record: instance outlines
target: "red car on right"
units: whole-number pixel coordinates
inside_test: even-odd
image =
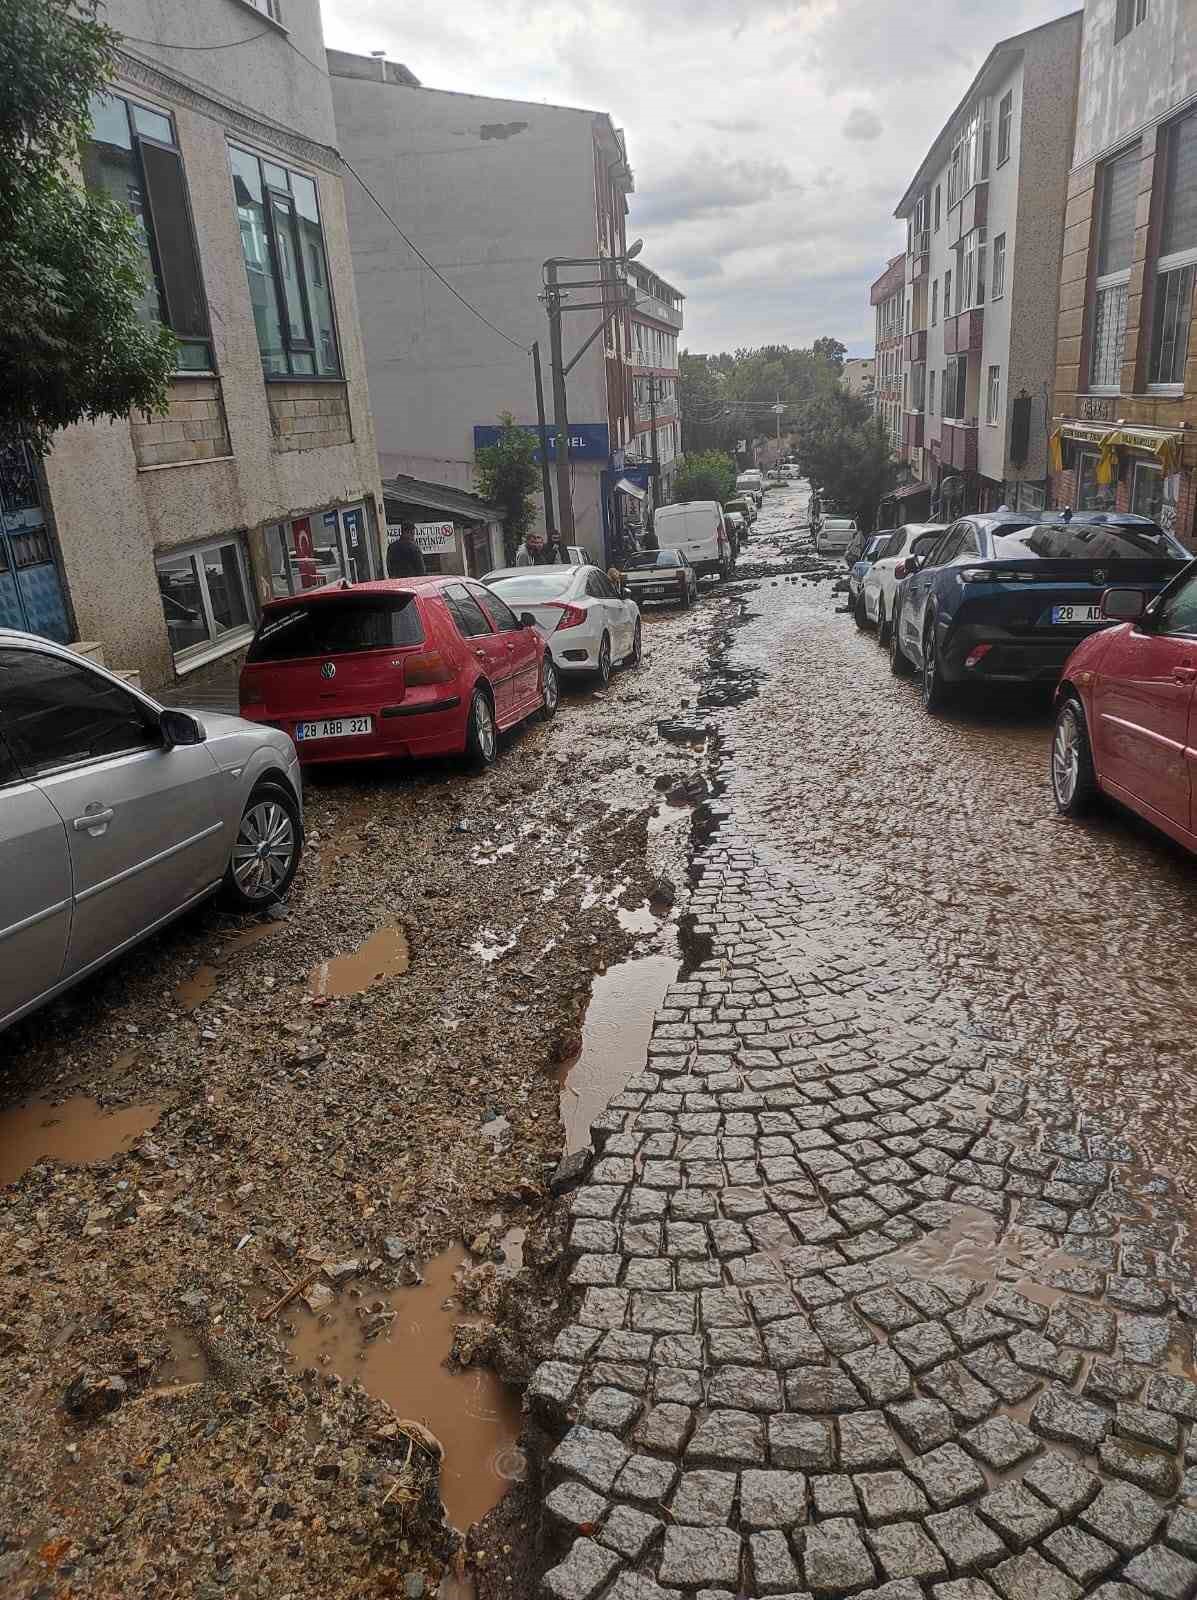
[[[1119,624],[1094,633],[1077,646],[1065,664],[1056,693],[1056,716],[1051,755],[1051,779],[1058,811],[1076,817],[1089,809],[1101,791],[1130,808],[1191,851],[1197,851],[1197,565],[1194,561],[1154,597],[1136,588],[1107,588],[1101,599],[1102,616]]]

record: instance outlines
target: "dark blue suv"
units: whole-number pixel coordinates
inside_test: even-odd
[[[923,703],[931,712],[941,708],[957,685],[971,682],[1054,683],[1073,648],[1097,627],[1108,625],[1100,609],[1101,593],[1112,585],[1132,585],[1152,595],[1164,586],[1192,558],[1181,544],[1149,519],[1113,514],[1064,520],[1059,514],[996,513],[969,515],[950,526],[931,550],[914,559],[899,586],[890,644],[892,670],[899,676],[920,672]]]

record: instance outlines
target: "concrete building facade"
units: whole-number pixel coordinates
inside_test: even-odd
[[[873,395],[875,382],[875,358],[849,358],[844,361],[840,382],[843,389],[848,393],[859,397],[868,398]]]
[[[926,155],[895,212],[907,227],[901,452],[915,480],[927,484],[935,513],[941,517],[1008,504],[1013,508],[1042,508],[1046,502],[1058,271],[1063,241],[1066,177],[1073,127],[1082,14],[1076,12],[997,44]]]
[[[651,505],[667,504],[673,497],[672,486],[681,449],[678,341],[683,322],[683,294],[638,260],[632,261],[627,272],[636,294],[631,309],[631,348],[629,354],[635,434],[625,454],[625,465],[652,465],[657,471],[648,475]]]
[[[138,670],[146,686],[180,696],[229,679],[252,632],[261,601],[343,575],[363,577],[381,571],[381,495],[329,89],[325,75],[318,0],[286,0],[286,27],[248,0],[208,0],[203,6],[110,0],[105,17],[125,38],[111,93],[93,106],[93,136],[82,157],[82,180],[126,202],[143,225],[147,285],[143,314],[173,329],[180,349],[166,416],[74,426],[58,435],[41,474],[14,445],[5,454],[3,523],[0,527],[0,622],[95,643],[112,667]],[[214,47],[246,36],[248,22],[258,30],[235,50]]]
[[[1187,0],[1086,0],[1075,137],[1067,191],[1067,226],[1061,271],[1055,392],[1053,504],[1063,507],[1127,510],[1153,516],[1197,551],[1197,321],[1193,291],[1197,273],[1197,13]]]
[[[529,347],[540,341],[550,419],[547,319],[542,301],[543,263],[550,258],[611,258],[625,253],[627,199],[634,186],[621,133],[604,113],[423,88],[407,70],[372,58],[331,50],[328,55],[340,150],[371,192],[356,186],[349,193],[350,232],[383,477],[406,475],[472,492],[477,429],[493,428],[505,412],[524,425],[537,421]],[[623,455],[636,437],[630,374],[631,323],[622,308],[568,374],[572,498],[579,542],[601,561],[620,511],[615,490]],[[567,314],[564,339],[566,361],[599,323],[599,313]],[[384,208],[421,247],[417,256],[384,214]],[[437,275],[438,271],[486,320],[473,315]]]
[[[874,410],[885,425],[895,454],[900,450],[902,438],[902,411],[905,371],[904,307],[907,259],[904,253],[890,259],[885,270],[871,286],[870,301],[875,311]]]

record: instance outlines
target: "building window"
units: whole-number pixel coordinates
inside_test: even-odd
[[[992,278],[991,299],[996,300],[1004,296],[1005,276],[1006,244],[1006,237],[1004,233],[994,238],[992,254]]]
[[[1148,0],[1117,0],[1115,27],[1115,44],[1122,39],[1146,19],[1148,8]]]
[[[966,413],[967,356],[950,356],[945,369],[942,392],[942,414],[945,419],[959,420],[964,418]]]
[[[998,132],[997,165],[1000,166],[1009,159],[1011,147],[1013,104],[1013,91],[1009,91],[1000,101],[998,113]]]
[[[938,321],[939,305],[939,285],[938,280],[935,280],[932,285],[931,316],[931,326],[936,325]]]
[[[934,416],[936,411],[936,381],[937,375],[934,369],[929,373],[928,402],[928,414]]]
[[[952,315],[952,275],[951,270],[946,270],[944,276],[943,313],[945,320]]]
[[[178,342],[178,368],[183,371],[209,371],[213,369],[208,313],[181,155],[177,146],[171,117],[115,95],[94,96],[90,105],[92,133],[81,154],[85,186],[106,194],[129,209],[136,221],[142,250],[146,284],[139,306],[140,319],[149,325],[161,323],[174,333]]]
[[[1140,156],[1138,145],[1101,168],[1096,287],[1091,322],[1090,387],[1119,390],[1125,343],[1128,286],[1133,256]]]
[[[916,412],[922,412],[925,405],[926,367],[920,363],[912,368],[911,383],[912,395],[910,409]]]
[[[939,231],[941,224],[942,185],[936,184],[934,192],[934,230]]]
[[[1164,482],[1162,470],[1159,466],[1143,462],[1135,462],[1131,501],[1131,512],[1158,521],[1163,502]]]
[[[985,228],[973,229],[967,238],[961,255],[958,284],[958,309],[963,310],[983,306],[985,301],[987,244]]]
[[[251,593],[243,548],[238,540],[223,540],[157,558],[156,565],[160,593],[171,649],[178,663],[217,644],[232,643],[251,636],[252,624],[249,597]]]
[[[1000,367],[992,364],[988,369],[986,420],[988,425],[995,426],[999,423],[1001,403],[1001,384]]]
[[[1197,114],[1192,114],[1173,126],[1167,134],[1166,179],[1160,246],[1154,290],[1153,334],[1149,381],[1154,386],[1183,387],[1193,309],[1194,280],[1197,273]]]
[[[341,371],[326,254],[314,179],[231,145],[230,160],[244,257],[263,368],[267,377],[306,376],[341,376]]]

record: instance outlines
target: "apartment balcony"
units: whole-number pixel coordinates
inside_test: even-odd
[[[966,423],[943,421],[941,429],[941,464],[963,471],[976,471],[978,454],[978,427],[975,421]]]
[[[921,411],[905,411],[902,416],[901,443],[904,449],[922,448],[924,444],[925,414]]]
[[[926,276],[929,271],[929,253],[930,229],[924,229],[913,236],[909,257],[909,280],[914,283]]]
[[[664,323],[675,329],[680,330],[683,323],[682,311],[634,285],[635,297],[632,312],[633,321],[638,317],[651,318]]]
[[[944,319],[944,351],[947,355],[980,352],[982,345],[984,310],[980,306]]]
[[[678,412],[676,399],[662,399],[657,401],[655,408],[655,415],[658,423],[665,421],[676,419]],[[635,405],[635,422],[646,424],[652,422],[652,410],[646,400]]]
[[[905,357],[907,364],[911,365],[925,362],[927,354],[927,329],[920,329],[907,335],[905,341]]]
[[[947,243],[949,247],[956,245],[975,228],[987,225],[988,181],[983,181],[974,185],[948,214],[947,230]]]

